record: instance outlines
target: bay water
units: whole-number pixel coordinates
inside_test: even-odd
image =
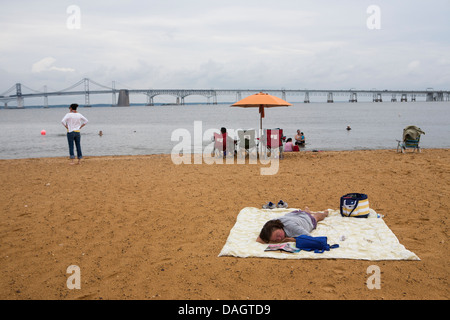
[[[306,145],[300,151],[336,150],[395,149],[402,136],[403,127],[414,124],[427,133],[422,136],[420,144],[422,148],[450,148],[450,101],[440,102],[385,102],[379,103],[369,102],[347,103],[295,103],[290,107],[266,108],[263,129],[282,128],[284,136],[294,138],[297,129],[303,131],[306,138]],[[82,130],[81,144],[84,156],[169,154],[181,140],[175,133],[182,131],[189,133],[184,138],[193,142],[201,134],[202,145],[192,149],[200,153],[212,140],[211,128],[218,131],[224,126],[233,137],[238,129],[259,129],[259,114],[257,108],[244,108],[232,107],[228,104],[210,105],[200,104],[184,105],[141,106],[119,107],[79,107],[78,111],[90,121]],[[49,108],[0,109],[0,159],[40,158],[45,157],[60,157],[69,156],[65,129],[60,121],[68,111],[68,107]],[[46,135],[41,135],[42,130],[46,131]],[[350,131],[346,130],[347,126],[352,127]]]

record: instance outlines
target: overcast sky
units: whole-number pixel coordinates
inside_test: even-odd
[[[136,1],[92,0],[88,1],[64,0],[2,1],[0,15],[0,94],[18,82],[40,91],[46,84],[50,90],[65,88],[86,77],[109,86],[116,80],[116,87],[127,86],[134,89],[155,88],[212,88],[233,89],[278,88],[295,89],[427,89],[450,89],[450,0],[410,1],[355,0],[351,1],[255,0],[162,0]],[[373,5],[380,10],[369,10]]]

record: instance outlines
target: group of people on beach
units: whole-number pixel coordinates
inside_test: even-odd
[[[299,151],[299,147],[304,146],[305,144],[305,137],[303,132],[299,130],[298,128],[297,133],[294,138],[295,140],[295,144],[292,140],[292,138],[288,138],[284,146],[284,152],[290,152]]]
[[[287,139],[283,149],[284,152],[288,152],[299,151],[299,147],[304,146],[305,146],[305,137],[303,132],[299,129],[298,129],[296,134],[294,138],[295,139],[295,143],[292,142],[292,138]],[[227,148],[227,129],[224,127],[222,127],[219,134],[222,138],[222,144],[224,155],[225,155]],[[234,140],[234,144],[236,145],[238,140]],[[215,137],[212,137],[212,140],[215,140]],[[284,139],[286,137],[283,137],[283,141]],[[281,144],[281,139],[280,142]]]

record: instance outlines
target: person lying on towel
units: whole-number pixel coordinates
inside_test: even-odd
[[[271,243],[292,242],[296,242],[295,237],[302,235],[310,235],[310,232],[316,228],[317,222],[325,219],[328,215],[328,210],[317,212],[311,212],[307,206],[304,210],[296,210],[288,213],[281,217],[270,220],[264,225],[256,241],[263,244]]]

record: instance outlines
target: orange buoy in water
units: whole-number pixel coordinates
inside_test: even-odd
[[[46,135],[46,130],[42,130],[41,133],[41,135]]]

